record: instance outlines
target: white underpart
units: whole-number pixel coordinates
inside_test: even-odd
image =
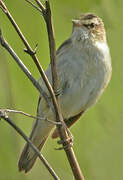
[[[62,111],[64,118],[68,118],[72,116],[76,115],[82,111],[86,111],[89,107],[96,103],[96,102],[101,95],[108,83],[110,79],[111,75],[111,68],[110,55],[108,46],[106,42],[97,42],[88,40],[89,36],[85,29],[77,28],[77,30],[73,32],[72,37],[71,35],[72,40],[71,44],[67,46],[62,48],[57,56],[57,66],[59,81],[59,87],[62,91],[62,94],[60,96],[60,100]],[[51,72],[50,67],[49,67],[46,73],[51,83]],[[46,111],[46,115],[47,115],[49,119],[53,119],[53,116],[51,116],[52,112],[51,111],[47,112],[47,109]],[[41,112],[45,113],[45,108],[44,103],[40,105]]]

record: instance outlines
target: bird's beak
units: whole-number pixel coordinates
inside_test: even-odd
[[[74,26],[80,26],[81,24],[80,25],[80,20],[74,19],[73,18],[72,22]]]

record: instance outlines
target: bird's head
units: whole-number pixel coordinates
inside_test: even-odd
[[[102,42],[106,40],[105,31],[104,25],[102,19],[95,15],[96,14],[89,13],[85,13],[87,14],[83,14],[79,19],[74,19],[72,20],[73,24],[73,32],[79,31],[77,32],[81,33],[81,38],[83,38],[83,40],[90,39],[94,41],[102,41]]]

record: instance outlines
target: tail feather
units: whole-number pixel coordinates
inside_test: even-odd
[[[38,156],[37,155],[33,150],[28,144],[26,144],[21,154],[18,164],[19,171],[23,171],[24,170],[26,174],[31,168],[32,168]],[[45,142],[47,138],[47,137],[44,139],[43,140],[39,146],[38,149],[40,151],[45,143]]]
[[[47,138],[50,132],[53,127],[53,125],[47,121],[46,120],[42,121],[44,120],[36,120],[36,121],[33,127],[30,137],[30,139],[34,145],[38,148],[38,149],[40,152],[43,147],[43,145],[44,145]],[[28,143],[27,142],[22,152],[18,163],[18,167],[19,171],[25,171],[25,173],[29,171],[31,169],[35,162],[37,158],[37,156],[33,149],[30,147]]]

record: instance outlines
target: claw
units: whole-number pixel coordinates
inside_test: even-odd
[[[57,141],[58,144],[62,144],[63,146],[64,147],[56,148],[54,149],[56,150],[60,150],[67,149],[73,146],[73,137],[71,138],[71,137],[66,140],[65,141],[61,140]],[[65,145],[64,146],[64,144],[65,144]]]
[[[62,140],[58,140],[57,143],[60,144],[66,144],[64,143],[69,144],[73,144],[73,137],[72,139],[71,137],[66,140],[67,141]]]
[[[61,144],[62,144],[66,143],[67,144],[62,146],[64,147],[56,148],[54,149],[56,150],[60,150],[67,149],[73,146],[73,140],[72,142],[70,138],[69,140],[63,141],[59,141],[56,143]]]
[[[55,92],[55,96],[59,96],[62,92],[62,90],[61,89],[57,89]]]

